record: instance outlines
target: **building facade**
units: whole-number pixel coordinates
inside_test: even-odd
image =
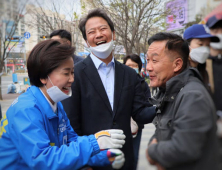
[[[24,39],[23,35],[25,30],[24,17],[22,13],[23,5],[18,3],[20,2],[17,0],[10,0],[6,1],[0,1],[0,19],[1,51],[1,61],[4,61],[5,65],[4,66],[4,72],[9,73],[11,73],[17,70],[25,69],[25,58],[24,51],[25,53],[24,43]]]
[[[222,2],[221,0],[171,0],[165,3],[165,10],[168,14],[167,13],[166,20],[167,26],[166,31],[172,32],[181,35],[183,35],[186,23],[195,21],[196,19],[196,17],[198,17],[202,19],[216,7]]]

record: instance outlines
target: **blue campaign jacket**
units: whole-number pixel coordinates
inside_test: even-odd
[[[110,164],[106,155],[106,151],[100,152],[99,147],[94,135],[80,137],[76,134],[71,126],[66,114],[61,103],[57,102],[57,116],[53,111],[51,107],[39,88],[35,86],[31,86],[27,91],[27,92],[19,96],[11,105],[5,115],[1,120],[0,133],[0,169],[14,170],[19,169],[25,170],[28,169],[36,169],[41,170],[48,169],[52,170],[57,169],[77,169],[87,164],[89,165],[104,166]]]

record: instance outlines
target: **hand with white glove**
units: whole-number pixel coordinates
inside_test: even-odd
[[[118,149],[109,149],[107,152],[107,156],[109,160],[112,165],[112,168],[115,169],[119,169],[124,165],[125,159],[124,153],[120,150]]]
[[[121,147],[125,144],[125,140],[124,140],[126,136],[124,135],[122,130],[114,129],[109,129],[111,130],[106,130],[100,131],[95,134],[95,138],[97,139],[98,144],[100,148],[100,150],[108,149],[112,149],[123,148]]]
[[[138,131],[138,126],[136,122],[132,119],[132,116],[131,118],[131,133],[134,139],[137,135]]]

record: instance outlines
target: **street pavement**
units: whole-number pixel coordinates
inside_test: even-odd
[[[157,170],[156,167],[149,164],[146,158],[145,151],[146,153],[147,145],[149,140],[152,136],[153,135],[155,130],[155,126],[151,123],[146,125],[145,126],[142,132],[142,136],[140,145],[139,158],[137,169],[138,170]]]
[[[4,115],[11,104],[19,95],[20,94],[3,94],[3,100],[0,100],[1,107],[2,111],[2,116],[4,116]]]
[[[140,143],[139,159],[137,169],[138,170],[156,170],[156,168],[148,163],[146,159],[145,152],[147,148],[147,145],[149,140],[153,134],[155,130],[155,126],[152,124],[146,124],[144,128],[142,134],[141,145]],[[3,91],[2,89],[3,99],[4,100],[0,100],[1,105],[2,109],[2,114],[4,115],[11,104],[19,95],[20,94],[7,94],[6,87]],[[10,83],[13,81],[10,81],[10,75],[8,79],[8,77],[3,78],[2,81],[3,86],[7,87],[6,86],[7,84],[5,83]],[[22,77],[27,77],[27,75],[19,75],[18,78],[18,80],[22,80],[24,78]],[[8,81],[3,81],[6,80]]]
[[[2,76],[1,79],[2,83],[1,81],[1,87],[3,100],[0,100],[1,107],[2,111],[2,116],[4,115],[11,104],[19,95],[19,94],[15,93],[17,94],[7,94],[7,91],[8,85],[12,83],[13,82],[12,79],[12,75],[8,75],[6,76]],[[28,76],[28,74],[26,73],[24,74],[17,74],[17,79],[19,82],[23,81],[23,78]]]

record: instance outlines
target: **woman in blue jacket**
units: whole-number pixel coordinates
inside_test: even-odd
[[[71,85],[74,80],[74,65],[72,57],[75,48],[64,45],[57,41],[53,40],[46,40],[36,45],[31,52],[27,62],[28,73],[32,86],[23,94],[18,97],[11,105],[1,121],[0,132],[0,169],[50,169],[78,169],[88,164],[89,165],[103,166],[112,164],[113,168],[117,169],[121,168],[124,163],[124,154],[117,148],[121,148],[124,143],[125,136],[121,130],[111,130],[101,131],[93,135],[80,137],[75,133],[70,124],[62,105],[60,101],[68,98],[71,94]],[[114,148],[116,149],[103,150],[109,148]]]

